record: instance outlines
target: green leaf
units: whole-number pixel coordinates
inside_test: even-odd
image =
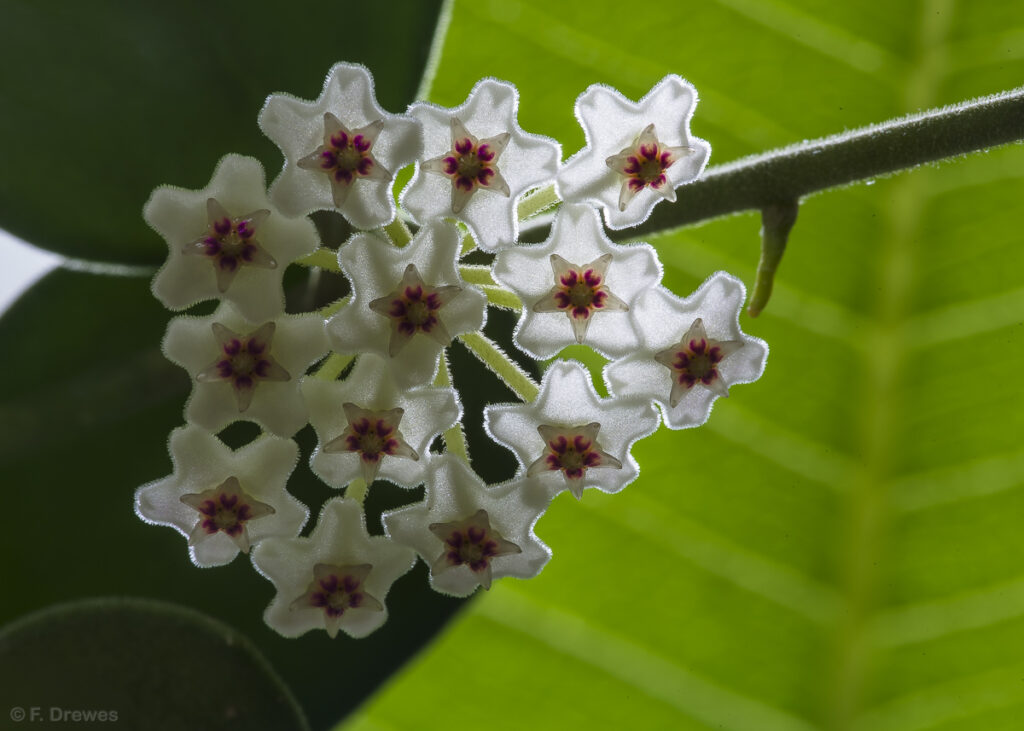
[[[310,729],[294,697],[249,640],[232,629],[195,611],[164,603],[127,599],[94,599],[65,604],[35,613],[0,631],[0,667],[8,668],[0,695],[0,703],[13,721],[109,724],[160,731],[186,728],[285,731]]]
[[[166,183],[193,189],[205,186],[217,161],[229,151],[258,157],[265,164],[269,183],[282,167],[281,152],[259,132],[255,118],[268,94],[282,90],[309,99],[317,96],[330,65],[340,60],[365,63],[374,74],[379,101],[387,110],[400,111],[414,98],[441,0],[397,0],[385,3],[297,1],[283,4],[266,0],[145,4],[108,0],[85,3],[40,3],[29,0],[10,0],[4,4],[0,36],[0,66],[9,70],[0,84],[0,136],[6,141],[0,187],[0,227],[39,247],[81,259],[157,266],[166,256],[166,245],[141,219],[141,209],[153,188]]]
[[[344,728],[448,728],[454,719],[474,719],[495,728],[642,728],[829,731],[1019,729],[1024,671],[1024,544],[1019,527],[1024,504],[1024,396],[1018,376],[1024,364],[1024,251],[1019,202],[1024,194],[1024,149],[1019,145],[804,200],[767,310],[742,326],[771,344],[766,374],[757,384],[736,387],[699,430],[660,433],[635,447],[642,478],[619,495],[560,496],[536,527],[555,555],[539,579],[502,582],[472,604],[461,619]],[[611,84],[635,100],[668,72],[693,81],[701,95],[692,130],[713,144],[713,163],[1019,85],[1024,69],[1022,14],[1004,4],[784,2],[649,3],[504,1],[492,3],[457,2],[432,94],[433,101],[459,104],[479,76],[492,75],[518,84],[523,128],[561,139],[567,157],[584,143],[571,109],[575,97],[593,82]],[[724,219],[657,239],[668,287],[687,295],[710,273],[724,268],[753,283],[760,221],[753,214]]]
[[[5,551],[0,626],[32,612],[77,598],[105,595],[146,597],[188,605],[249,636],[293,690],[315,729],[327,728],[353,709],[436,633],[462,603],[432,592],[422,567],[398,583],[389,595],[390,622],[367,640],[329,639],[322,632],[289,641],[265,626],[261,614],[273,597],[273,585],[258,575],[244,555],[223,568],[199,570],[189,562],[186,539],[171,529],[146,525],[131,510],[135,488],[172,472],[166,444],[170,431],[183,423],[182,411],[190,386],[187,374],[162,357],[158,346],[171,316],[150,294],[148,279],[91,275],[59,269],[45,277],[0,318],[0,350],[4,355],[0,397],[0,494],[8,508],[0,512],[0,544]],[[316,516],[321,504],[337,494],[314,476],[303,458],[287,487]],[[409,491],[379,482],[370,493],[368,510],[390,509],[410,500]],[[236,447],[256,436],[256,428],[230,427],[223,438]],[[295,436],[304,456],[312,453],[317,440],[309,427]],[[0,678],[16,674],[17,666],[0,662]]]

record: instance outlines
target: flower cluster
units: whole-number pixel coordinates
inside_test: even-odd
[[[371,75],[359,65],[337,64],[315,102],[272,94],[259,115],[259,127],[284,153],[284,167],[268,189],[260,162],[240,155],[225,155],[202,191],[160,186],[145,205],[144,218],[167,241],[170,256],[153,281],[153,294],[171,310],[183,311],[210,299],[219,303],[210,315],[181,314],[170,321],[163,345],[165,355],[188,372],[194,383],[181,426],[169,438],[174,474],[138,488],[135,505],[141,519],[180,531],[196,566],[222,566],[244,553],[277,590],[264,620],[286,637],[317,629],[363,637],[386,622],[389,587],[422,557],[435,590],[464,597],[502,577],[536,577],[552,555],[534,529],[555,496],[565,491],[582,500],[586,488],[618,493],[640,475],[631,447],[663,424],[673,430],[701,425],[731,385],[756,380],[764,369],[767,345],[739,330],[738,316],[746,291],[735,277],[716,272],[689,298],[665,290],[657,250],[646,244],[617,244],[604,232],[634,226],[703,171],[711,148],[688,131],[697,96],[687,81],[668,75],[637,103],[608,87],[593,85],[575,103],[588,144],[564,163],[557,141],[522,130],[517,121],[518,91],[508,82],[485,78],[454,108],[416,102],[402,114],[389,114],[377,105]],[[493,403],[483,412],[486,433],[515,456],[519,468],[505,483],[488,485],[474,472],[462,426],[463,412],[446,356],[456,338],[519,394],[521,403]],[[489,305],[521,312],[511,342],[536,361],[556,358],[567,345],[587,345],[609,360],[603,374],[609,397],[599,396],[589,371],[576,361],[553,360],[537,384],[482,332]],[[292,265],[343,274],[349,293],[321,309],[286,314],[283,273]],[[337,495],[326,500],[315,525],[304,531],[310,512],[286,488],[301,453],[293,435],[308,423],[319,439],[309,467]],[[384,535],[368,534],[363,497],[379,479],[410,490],[424,485],[424,498],[381,515]],[[324,247],[309,215],[320,210],[342,216],[356,232],[336,250]],[[519,242],[520,222],[556,205],[548,239],[538,245]],[[253,422],[264,433],[235,451],[222,440],[224,428],[238,421]],[[395,174],[411,164],[415,172],[395,203]]]

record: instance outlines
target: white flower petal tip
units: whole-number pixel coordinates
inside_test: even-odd
[[[456,392],[452,388],[426,387],[405,390],[396,385],[383,359],[371,354],[363,354],[345,381],[327,381],[307,377],[302,390],[310,409],[310,421],[319,437],[319,444],[310,461],[312,471],[330,486],[341,489],[360,476],[369,484],[375,479],[386,479],[403,487],[412,488],[423,482],[430,459],[429,448],[436,437],[457,423],[462,413]]]
[[[393,583],[414,566],[416,555],[412,550],[385,537],[368,535],[361,505],[352,500],[337,498],[325,504],[313,533],[307,538],[277,539],[265,541],[252,550],[252,561],[257,570],[274,584],[277,593],[264,614],[265,623],[285,637],[297,637],[311,630],[324,629],[333,639],[340,630],[355,638],[367,636],[385,623],[387,618],[386,597]]]
[[[287,218],[271,204],[266,193],[263,167],[256,159],[232,154],[220,160],[208,185],[197,192],[165,185],[155,189],[142,211],[146,222],[165,239],[169,247],[169,258],[155,276],[152,285],[153,294],[170,310],[182,310],[203,300],[216,299],[232,303],[247,320],[254,322],[272,319],[284,310],[282,279],[288,264],[317,249],[321,242],[314,226],[310,220]]]
[[[172,319],[163,342],[163,351],[168,359],[184,368],[194,380],[193,390],[185,410],[185,420],[216,433],[237,420],[253,421],[271,433],[289,438],[307,423],[308,414],[300,389],[300,378],[310,366],[325,355],[328,349],[324,323],[319,314],[282,315],[256,326],[249,324],[229,305],[224,304],[208,317],[198,318],[183,316]]]
[[[169,445],[173,468],[172,475],[141,487],[136,491],[135,508],[137,515],[148,523],[170,526],[187,538],[190,557],[197,567],[209,567],[227,564],[242,552],[270,537],[296,537],[308,518],[308,510],[285,490],[285,485],[297,462],[299,451],[294,441],[270,436],[262,437],[234,452],[215,436],[196,426],[185,426],[171,432]]]
[[[401,194],[401,205],[421,224],[435,218],[456,217],[466,224],[478,246],[488,252],[510,246],[518,239],[517,201],[525,192],[554,180],[561,157],[561,145],[549,138],[524,132],[517,122],[518,92],[511,83],[486,78],[477,84],[461,106],[445,109],[425,102],[411,105],[408,113],[423,123],[425,161],[420,163],[413,178]]]
[[[284,168],[271,186],[271,198],[286,216],[300,216],[318,210],[338,210],[355,228],[370,229],[387,224],[394,219],[396,212],[392,191],[395,173],[421,157],[423,143],[420,123],[409,116],[388,114],[377,104],[371,73],[361,65],[341,63],[331,67],[320,96],[314,101],[302,100],[286,94],[274,94],[268,98],[258,117],[259,127],[281,150],[285,158]]]
[[[699,426],[708,419],[714,400],[728,394],[730,386],[756,381],[763,374],[769,348],[763,340],[744,334],[739,325],[739,315],[746,296],[743,282],[724,272],[717,272],[710,277],[689,297],[682,299],[661,288],[651,290],[639,300],[634,319],[642,343],[637,352],[605,366],[604,377],[610,392],[620,396],[647,398],[659,404],[666,424],[670,429],[681,429]]]
[[[603,208],[607,226],[613,230],[637,225],[648,218],[656,204],[664,199],[675,201],[675,189],[696,179],[706,166],[710,153],[710,144],[690,134],[689,125],[698,98],[693,86],[676,75],[667,75],[637,102],[632,102],[615,89],[601,85],[591,85],[577,100],[574,111],[586,137],[586,146],[570,158],[559,172],[556,185],[561,198],[570,202],[586,202]]]
[[[339,251],[339,264],[353,287],[353,300],[328,321],[327,328],[332,348],[343,354],[372,353],[381,357],[395,382],[401,389],[426,384],[435,376],[442,350],[455,335],[482,329],[486,316],[486,298],[482,292],[462,279],[457,268],[460,240],[458,231],[453,225],[433,220],[422,227],[407,246],[401,248],[385,245],[372,234],[357,234]]]
[[[493,267],[494,277],[517,294],[525,304],[514,335],[517,346],[536,359],[551,358],[566,346],[583,342],[611,359],[633,352],[640,345],[630,315],[639,296],[661,283],[662,269],[655,250],[647,244],[617,245],[605,235],[598,212],[586,205],[564,204],[556,215],[550,236],[543,244],[517,247],[501,251],[496,255]]]
[[[431,568],[431,586],[440,593],[466,597],[481,586],[488,590],[493,580],[509,576],[526,579],[538,575],[551,556],[551,551],[533,532],[535,524],[550,502],[552,493],[538,489],[530,480],[517,480],[489,488],[459,459],[451,455],[444,455],[434,460],[427,476],[425,501],[387,513],[381,516],[387,533],[395,542],[413,548]]]
[[[620,491],[637,477],[640,469],[630,453],[631,445],[658,429],[659,417],[649,398],[600,398],[595,391],[589,373],[581,364],[571,361],[557,361],[546,371],[537,400],[528,404],[500,404],[487,407],[484,413],[485,428],[493,439],[513,451],[520,464],[520,473],[558,491],[568,490],[580,498],[585,487],[594,487],[609,494]]]

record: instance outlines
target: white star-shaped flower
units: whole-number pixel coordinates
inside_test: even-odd
[[[234,452],[212,434],[191,424],[172,431],[169,444],[174,474],[138,488],[135,498],[135,511],[145,522],[173,527],[188,539],[190,557],[197,566],[209,567],[227,564],[241,552],[271,536],[291,538],[297,536],[308,517],[308,510],[285,490],[285,485],[297,462],[299,449],[292,440],[265,435]]]
[[[421,224],[436,218],[455,216],[466,224],[478,246],[488,251],[511,245],[518,239],[517,201],[528,190],[554,180],[561,155],[560,145],[553,139],[523,132],[517,121],[518,92],[511,83],[485,78],[474,86],[465,103],[457,107],[445,108],[422,102],[411,105],[408,113],[423,123],[425,161],[420,163],[413,178],[401,194],[401,205]]]
[[[438,592],[464,597],[480,586],[489,589],[493,579],[509,576],[528,579],[536,576],[551,557],[551,550],[533,534],[535,524],[550,502],[552,493],[526,480],[519,480],[488,488],[459,458],[443,454],[433,462],[427,477],[425,498],[423,502],[386,513],[382,517],[386,532],[395,542],[412,547],[431,567],[430,585]]]
[[[587,370],[579,363],[572,361],[556,361],[545,373],[539,394],[534,402],[525,404],[501,404],[489,406],[484,411],[485,427],[491,437],[514,452],[520,464],[519,472],[543,481],[545,485],[569,490],[579,499],[585,487],[595,487],[607,493],[618,492],[638,476],[639,467],[628,451],[637,440],[654,432],[659,424],[658,416],[649,399],[629,398],[601,399],[596,393]]]
[[[392,190],[395,173],[421,156],[422,136],[419,122],[409,116],[388,114],[377,104],[371,74],[361,65],[339,63],[331,68],[320,96],[311,102],[285,94],[274,94],[268,98],[258,118],[259,127],[281,150],[285,157],[284,168],[271,186],[270,197],[287,216],[298,216],[322,209],[337,209],[355,228],[370,229],[389,223],[396,214]]]
[[[457,422],[462,414],[456,392],[452,388],[424,387],[406,390],[397,387],[380,357],[364,353],[345,381],[328,381],[308,377],[303,384],[303,391],[310,410],[310,422],[318,434],[319,444],[311,459],[311,470],[332,487],[342,488],[361,475],[368,483],[377,478],[388,479],[401,486],[412,488],[423,482],[429,459],[429,448],[434,439]]]
[[[617,245],[604,234],[597,211],[587,206],[564,204],[557,214],[549,237],[543,244],[517,247],[498,252],[493,265],[494,277],[515,292],[525,304],[514,337],[516,344],[533,358],[542,359],[553,357],[564,347],[582,341],[610,358],[622,356],[635,350],[639,341],[628,313],[641,293],[660,284],[662,269],[656,253],[648,244]]]
[[[263,167],[256,159],[232,154],[220,159],[209,185],[197,191],[168,186],[156,188],[143,209],[144,219],[169,245],[169,257],[152,282],[153,294],[169,309],[182,310],[204,300],[217,299],[232,303],[249,321],[264,321],[274,318],[284,310],[282,278],[287,265],[318,248],[320,241],[314,225],[307,219],[290,219],[279,213],[267,198]]]
[[[606,223],[610,229],[622,229],[639,224],[648,217],[656,204],[663,199],[674,201],[676,188],[697,178],[706,165],[711,150],[708,143],[690,134],[689,125],[697,100],[697,94],[692,85],[675,75],[668,75],[660,81],[638,102],[632,102],[615,89],[601,85],[591,85],[577,100],[574,112],[584,131],[587,145],[567,161],[558,174],[557,187],[562,200],[573,202],[587,202],[604,209]]]
[[[252,551],[252,561],[257,570],[275,585],[277,594],[264,613],[265,623],[285,637],[297,637],[313,629],[325,629],[332,638],[341,630],[355,638],[366,636],[384,624],[387,618],[386,597],[394,581],[411,569],[417,559],[414,551],[385,537],[368,536],[362,507],[353,500],[338,497],[325,504],[313,533],[308,537],[266,540]]]
[[[278,436],[289,437],[307,423],[307,411],[300,389],[300,379],[310,365],[327,353],[327,341],[322,318],[317,314],[283,315],[256,325],[250,324],[229,305],[223,304],[212,315],[200,318],[180,316],[170,322],[163,344],[163,351],[168,359],[186,369],[194,381],[193,390],[185,411],[186,420],[216,433],[231,423],[242,419],[253,421]]]
[[[604,377],[611,393],[620,396],[647,398],[659,403],[667,426],[677,429],[699,426],[708,419],[714,399],[727,394],[731,385],[756,381],[763,372],[769,348],[763,340],[744,334],[739,327],[739,316],[746,294],[742,281],[724,272],[717,272],[707,279],[695,293],[683,300],[662,288],[651,290],[639,302],[632,314],[642,343],[637,352],[605,366]]]
[[[342,354],[373,353],[382,357],[397,385],[406,388],[428,383],[436,373],[441,352],[453,336],[482,329],[486,314],[486,298],[479,289],[464,282],[458,272],[459,234],[453,225],[434,220],[421,228],[408,245],[401,248],[391,246],[371,234],[357,234],[339,250],[339,264],[352,285],[352,300],[328,321],[327,328],[332,348]]]

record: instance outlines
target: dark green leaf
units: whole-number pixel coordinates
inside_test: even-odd
[[[440,0],[402,0],[383,3],[245,0],[144,3],[116,0],[80,3],[42,3],[31,0],[5,0],[0,25],[0,68],[7,69],[0,84],[0,137],[6,140],[0,180],[0,226],[33,244],[76,258],[157,266],[166,256],[166,244],[142,222],[141,209],[153,188],[164,183],[199,189],[207,183],[219,158],[230,151],[261,158],[271,180],[282,167],[281,153],[260,133],[255,119],[268,93],[284,91],[309,99],[317,96],[330,65],[340,60],[365,63],[375,76],[378,99],[386,110],[401,111],[412,99],[418,86]]]
[[[246,729],[252,731],[302,731],[309,728],[291,692],[247,638],[222,623],[194,611],[167,603],[114,598],[85,600],[60,605],[32,614],[0,631],[0,669],[5,679],[0,688],[0,708],[15,722],[79,725],[84,723],[163,731],[186,729]]]
[[[150,295],[147,280],[96,276],[58,269],[38,283],[0,319],[0,352],[4,352],[4,378],[0,383],[0,490],[9,508],[0,512],[0,548],[5,556],[0,624],[68,599],[101,595],[143,596],[186,604],[232,626],[252,639],[294,691],[315,729],[324,729],[352,710],[435,634],[461,603],[430,591],[422,567],[398,582],[389,595],[390,622],[365,641],[341,637],[331,642],[323,631],[288,641],[264,625],[261,614],[274,595],[272,585],[257,574],[243,555],[224,568],[199,570],[190,563],[185,539],[171,529],[146,525],[131,510],[136,487],[171,473],[167,435],[183,423],[182,410],[190,387],[187,375],[160,355],[159,343],[170,316]],[[310,508],[314,519],[322,503],[337,494],[314,476],[303,458],[287,488]],[[413,500],[408,491],[378,483],[370,493],[370,509],[379,510]],[[234,426],[224,436],[235,447],[253,436],[253,430]],[[317,440],[309,427],[296,435],[304,456],[311,454]]]

